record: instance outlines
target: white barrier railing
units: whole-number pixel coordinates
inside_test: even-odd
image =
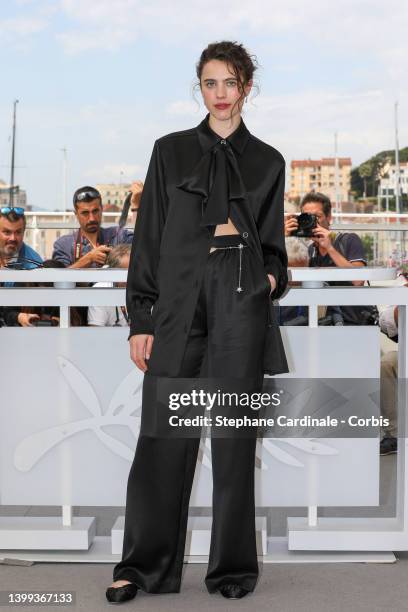
[[[61,329],[0,329],[0,372],[2,388],[6,388],[14,367],[23,367],[31,363],[31,389],[17,388],[15,397],[10,389],[7,404],[2,405],[0,417],[0,435],[4,436],[0,469],[0,481],[5,491],[0,488],[0,503],[12,503],[48,505],[58,499],[62,507],[64,533],[53,521],[50,535],[43,548],[50,550],[88,549],[92,541],[96,541],[93,521],[84,522],[72,516],[72,505],[108,505],[113,497],[117,502],[110,505],[121,505],[127,476],[123,460],[130,460],[131,448],[116,440],[112,443],[121,466],[122,483],[111,493],[102,490],[94,504],[88,490],[85,496],[80,480],[84,477],[75,462],[84,453],[85,461],[93,447],[88,440],[86,448],[62,449],[59,458],[61,489],[57,495],[40,471],[49,460],[48,470],[57,469],[48,448],[34,450],[36,426],[30,425],[22,439],[17,425],[29,420],[34,410],[36,388],[50,381],[50,368],[44,365],[47,352],[57,350],[60,366],[66,369],[74,365],[61,350],[69,351],[80,339],[79,333],[85,335],[81,350],[87,352],[86,357],[96,362],[96,371],[107,365],[113,370],[118,360],[121,368],[128,361],[126,377],[113,394],[119,403],[120,392],[130,392],[130,383],[139,385],[143,377],[128,359],[125,330],[68,329],[68,306],[119,305],[125,304],[125,288],[76,287],[74,283],[90,283],[102,281],[121,282],[126,280],[127,270],[98,269],[94,270],[41,269],[26,271],[0,270],[0,282],[25,282],[54,283],[54,287],[39,288],[23,287],[0,288],[0,304],[6,306],[59,306],[61,310]],[[347,305],[394,304],[399,306],[399,378],[408,379],[408,348],[407,319],[408,293],[404,287],[377,286],[365,287],[320,287],[323,281],[369,280],[377,283],[395,278],[395,270],[390,268],[331,268],[323,269],[291,268],[290,281],[317,285],[313,288],[293,286],[280,301],[281,306],[298,305],[308,306],[311,314],[309,328],[297,329],[280,328],[294,376],[322,376],[321,363],[327,368],[327,354],[336,353],[333,358],[341,376],[369,377],[379,371],[379,353],[375,356],[372,347],[378,347],[379,328],[314,328],[318,317],[313,314],[319,305]],[[288,550],[377,551],[408,550],[408,454],[405,436],[399,440],[397,480],[397,511],[395,517],[354,519],[340,518],[323,519],[317,517],[317,505],[330,505],[327,501],[321,502],[318,496],[307,502],[289,497],[294,493],[289,486],[282,498],[274,499],[264,476],[259,506],[292,505],[306,506],[309,510],[307,519],[288,518]],[[354,467],[356,487],[364,490],[364,471],[358,471],[361,465],[371,473],[373,486],[355,504],[345,489],[344,494],[345,505],[376,505],[375,485],[378,474],[378,446],[360,444],[362,453]],[[38,531],[29,537],[23,520],[17,529],[5,518],[0,521],[0,549],[22,548],[26,550],[38,548]],[[291,467],[280,464],[269,441],[269,456],[261,455],[267,465],[272,488],[276,482],[284,482]],[[64,423],[79,409],[72,404],[72,397],[58,387],[48,400],[61,406],[60,422]],[[210,482],[203,468],[199,477],[206,481],[203,490],[197,484],[193,499],[197,507],[208,506]],[[30,492],[28,483],[36,481],[35,469],[42,478],[43,488],[35,493]],[[407,397],[398,397],[399,414],[405,424]],[[116,407],[111,408],[93,416],[102,424],[111,425],[104,417]],[[94,345],[99,334],[108,348],[107,355]],[[120,337],[123,354],[119,360],[115,352]],[[72,375],[84,378],[83,371],[78,366]],[[103,463],[106,480],[110,482],[108,464]],[[65,428],[67,432],[78,426],[70,421]],[[208,468],[208,454],[203,453],[203,466]],[[105,384],[108,369],[101,373],[101,383]],[[36,364],[32,357],[36,350],[41,353]],[[30,459],[18,449],[30,449]],[[28,393],[24,402],[16,395]],[[103,560],[112,560],[105,549]],[[72,535],[72,542],[67,539],[67,529]],[[316,347],[323,351],[320,359]],[[13,345],[13,357],[8,349]],[[28,350],[29,362],[24,360]],[[329,480],[324,486],[331,489]],[[18,419],[12,427],[12,418]],[[112,475],[118,480],[118,471]]]

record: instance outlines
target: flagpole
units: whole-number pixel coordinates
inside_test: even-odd
[[[16,124],[16,107],[19,100],[14,101],[13,117],[13,121],[12,144],[11,166],[10,189],[10,206],[13,207],[14,205],[14,179],[15,157],[15,146]]]

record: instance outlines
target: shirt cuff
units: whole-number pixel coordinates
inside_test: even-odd
[[[276,287],[269,297],[272,299],[279,299],[282,295],[287,287],[288,281],[287,268],[284,268],[281,262],[277,256],[271,256],[268,260],[268,262],[264,264],[264,268],[267,274],[273,275],[276,281]]]
[[[128,339],[129,340],[131,336],[138,334],[145,334],[154,335],[153,322],[151,314],[151,309],[147,310],[139,310],[135,313],[130,316],[129,324],[130,330],[129,334]]]

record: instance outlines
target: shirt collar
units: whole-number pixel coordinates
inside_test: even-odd
[[[100,226],[97,235],[97,242],[100,244],[104,244],[105,238],[106,240],[105,231],[108,228],[102,228],[104,227]],[[77,236],[77,240],[80,238],[83,244],[91,244],[91,243],[83,233],[82,234],[80,227],[77,234],[72,235]]]
[[[26,252],[26,246],[24,242],[23,242],[19,250],[14,256],[9,259],[9,263],[10,262],[14,263],[19,261],[21,257],[22,258],[23,258],[27,257]]]
[[[216,144],[222,140],[222,137],[213,131],[208,124],[210,114],[208,113],[201,123],[196,128],[199,140],[203,153],[205,153]],[[240,123],[233,133],[228,136],[225,140],[230,143],[233,149],[240,154],[242,154],[250,135],[250,133],[241,117]]]

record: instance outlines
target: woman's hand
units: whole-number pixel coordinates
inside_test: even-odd
[[[153,335],[143,334],[137,334],[130,337],[129,341],[130,347],[130,355],[131,359],[142,372],[144,372],[148,369],[146,362],[150,357],[153,343],[154,337]]]
[[[271,290],[270,295],[275,291],[277,283],[275,278],[272,274],[268,274],[268,276],[271,286]]]

